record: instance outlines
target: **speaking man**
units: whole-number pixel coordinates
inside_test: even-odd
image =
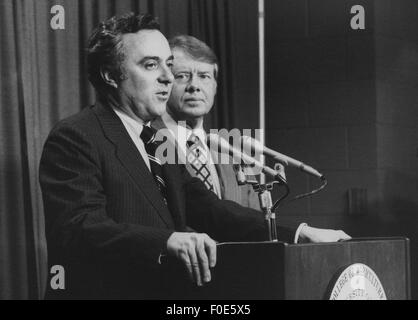
[[[159,280],[166,276],[161,273],[161,257],[168,255],[178,259],[184,266],[191,280],[199,286],[211,280],[210,268],[216,265],[216,241],[257,241],[266,239],[267,233],[261,212],[239,206],[235,202],[222,200],[205,186],[201,179],[191,177],[184,166],[163,164],[155,156],[157,147],[155,133],[147,124],[165,112],[174,79],[172,72],[173,56],[168,43],[153,16],[128,14],[121,17],[113,17],[101,23],[90,37],[88,48],[88,74],[97,94],[97,103],[62,121],[53,128],[45,144],[40,165],[40,182],[44,199],[49,265],[59,264],[65,268],[66,290],[49,292],[47,297],[75,298],[164,298]],[[292,241],[297,227],[279,227],[278,233],[283,241]]]

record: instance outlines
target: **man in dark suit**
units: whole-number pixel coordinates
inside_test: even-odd
[[[217,164],[209,158],[219,159],[217,154],[206,145],[206,134],[203,126],[205,115],[209,113],[213,106],[217,89],[218,64],[216,55],[210,47],[202,41],[192,36],[186,35],[178,35],[168,40],[174,57],[172,72],[174,76],[173,88],[167,106],[167,112],[153,122],[153,126],[158,129],[167,128],[171,133],[170,137],[179,153],[185,155],[189,153],[189,140],[191,136],[197,136],[201,144],[200,152],[207,161],[206,166],[210,173],[211,183],[210,188],[219,198],[234,201],[246,207],[260,209],[258,198],[251,186],[246,185],[242,186],[238,185],[234,168],[232,164]],[[293,241],[297,242],[299,238],[315,242],[330,242],[351,238],[340,230],[314,228],[302,222],[297,229]],[[200,173],[200,168],[187,163],[186,168],[193,177],[205,178]],[[178,141],[177,137],[185,137],[184,141]]]
[[[97,92],[97,103],[58,123],[51,132],[45,144],[40,166],[40,182],[44,199],[49,265],[61,264],[65,269],[66,288],[62,291],[49,291],[48,297],[77,298],[159,298],[164,297],[158,280],[162,278],[160,262],[162,256],[169,255],[178,259],[185,267],[191,279],[198,285],[211,281],[210,268],[216,264],[216,241],[265,240],[267,236],[263,218],[259,212],[242,207],[232,201],[222,201],[197,178],[192,178],[182,165],[160,165],[155,157],[153,132],[146,124],[164,113],[173,82],[172,67],[173,57],[166,39],[159,30],[159,26],[150,15],[138,16],[131,14],[118,18],[114,17],[100,24],[89,39],[88,54],[88,66],[89,78]],[[295,227],[289,226],[278,231],[283,240],[292,241]]]

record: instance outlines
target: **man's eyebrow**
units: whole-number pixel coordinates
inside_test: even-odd
[[[146,56],[144,57],[138,62],[142,63],[148,60],[155,60],[159,62],[162,60],[159,56]],[[172,55],[167,58],[167,62],[169,60],[174,60],[174,56]]]
[[[214,74],[214,72],[212,71],[200,71],[199,70],[198,75],[208,75],[213,76]]]
[[[157,56],[146,56],[144,57],[138,62],[142,63],[148,60],[153,60],[160,61],[161,59]]]
[[[174,70],[176,74],[177,72],[177,74],[180,73],[189,73],[193,72],[189,69],[185,67],[181,68],[178,68]]]

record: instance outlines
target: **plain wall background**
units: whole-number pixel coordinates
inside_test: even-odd
[[[417,270],[418,190],[418,2],[411,0],[377,0],[373,1],[329,0],[266,0],[266,42],[267,98],[266,102],[267,126],[266,139],[269,146],[318,168],[328,179],[329,184],[324,191],[308,199],[295,202],[283,208],[279,214],[288,219],[304,219],[308,222],[323,227],[342,228],[354,236],[371,236],[400,235],[409,237],[411,241],[413,296],[417,297],[417,276],[413,270]],[[295,170],[287,170],[287,177],[294,195],[314,189],[319,182]],[[350,7],[359,4],[365,8],[365,30],[351,30],[350,25]],[[350,189],[358,200],[350,203],[349,196]],[[350,210],[350,205],[358,209]]]

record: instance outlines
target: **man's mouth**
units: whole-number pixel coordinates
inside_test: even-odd
[[[204,100],[200,98],[192,97],[194,98],[186,98],[185,101],[188,102],[199,102]]]
[[[156,95],[163,98],[168,98],[169,94],[169,92],[167,91],[159,91],[161,92],[157,92]]]

